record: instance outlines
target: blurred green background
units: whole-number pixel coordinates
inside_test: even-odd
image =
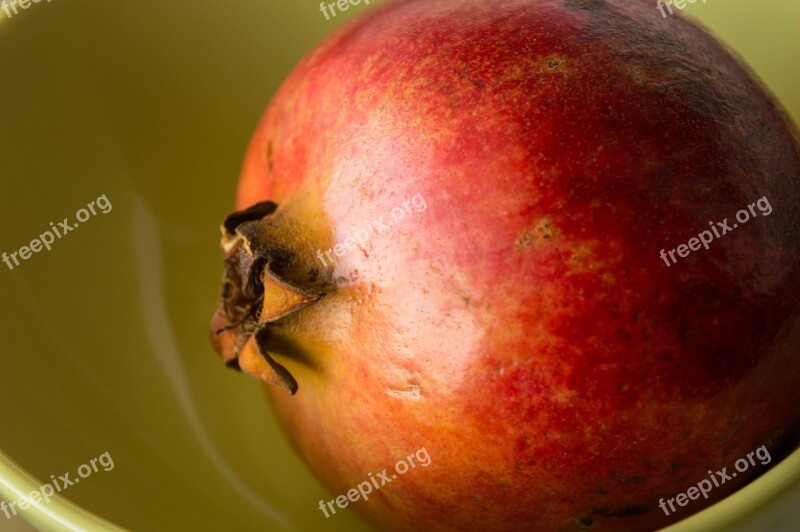
[[[359,5],[327,22],[312,0],[171,0],[56,0],[35,4],[9,19],[0,11],[0,214],[0,251],[11,252],[104,193],[114,207],[109,214],[96,216],[12,272],[0,263],[2,353],[0,363],[0,450],[40,480],[69,471],[108,450],[115,461],[114,471],[98,473],[65,493],[68,499],[121,526],[137,530],[257,530],[287,528],[303,530],[366,530],[349,509],[324,520],[317,501],[332,498],[296,458],[278,430],[257,382],[225,369],[205,339],[221,274],[217,245],[219,221],[232,208],[235,184],[246,144],[271,95],[300,58],[336,26],[369,8]],[[797,120],[800,116],[800,31],[800,4],[795,0],[711,0],[686,7],[745,58]],[[0,530],[29,529],[20,518],[8,521],[0,514]]]

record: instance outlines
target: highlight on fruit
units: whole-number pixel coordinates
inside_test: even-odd
[[[408,214],[424,212],[429,207],[421,194],[416,194],[412,198],[393,208],[390,213],[393,221],[384,221],[384,216],[380,216],[364,227],[355,232],[324,252],[320,248],[316,251],[315,255],[323,267],[333,267],[335,260],[332,256],[342,257],[347,252],[363,246],[373,236],[379,235],[392,227],[393,223],[401,221]]]

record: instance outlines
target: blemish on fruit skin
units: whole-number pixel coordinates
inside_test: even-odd
[[[639,484],[645,482],[646,482],[647,479],[643,477],[637,476],[633,476],[629,478],[625,478],[621,477],[619,478],[619,482],[623,484]]]
[[[392,397],[402,399],[418,400],[421,398],[421,394],[419,386],[414,384],[410,384],[404,389],[393,389],[391,388],[387,389],[387,394]]]
[[[568,73],[568,61],[566,57],[554,54],[545,57],[541,64],[540,72],[547,73]]]
[[[547,218],[543,218],[530,230],[519,236],[516,242],[516,247],[518,250],[552,242],[557,237],[557,230]]]
[[[450,68],[457,74],[470,82],[475,86],[480,89],[484,88],[484,83],[468,75],[467,72],[470,66],[465,63],[460,70],[453,67]]]
[[[632,81],[638,85],[643,85],[648,84],[650,80],[643,67],[639,65],[635,64],[627,65],[622,69],[628,76]]]

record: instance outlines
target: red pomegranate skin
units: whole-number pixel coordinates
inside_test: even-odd
[[[747,68],[701,28],[678,15],[663,19],[651,1],[551,0],[407,0],[369,10],[314,49],[283,84],[257,128],[244,163],[237,199],[239,209],[268,198],[294,217],[300,233],[293,260],[336,287],[323,298],[274,327],[275,337],[294,348],[273,355],[300,384],[296,396],[274,386],[268,393],[294,447],[336,497],[424,446],[432,464],[413,469],[348,507],[382,530],[650,530],[673,523],[724,497],[767,468],[760,464],[667,516],[657,502],[680,493],[762,445],[776,455],[800,415],[800,156],[795,128]],[[774,212],[758,216],[667,268],[658,252],[672,249],[766,195]],[[324,267],[316,256],[382,217],[393,225]],[[390,211],[419,193],[428,208],[394,221]]]

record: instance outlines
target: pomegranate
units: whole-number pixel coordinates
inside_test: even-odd
[[[396,477],[357,502],[319,503],[331,510],[348,506],[382,529],[446,530],[647,530],[673,523],[724,497],[766,468],[757,464],[736,476],[732,465],[758,447],[776,457],[794,444],[789,438],[800,417],[800,154],[796,129],[748,69],[705,31],[681,16],[661,17],[652,1],[554,0],[406,0],[372,9],[328,38],[297,67],[273,99],[255,132],[241,173],[236,210],[222,225],[226,273],[211,338],[226,363],[263,381],[282,425],[298,452],[333,494],[342,494],[419,448],[430,454],[430,466]],[[674,497],[725,466],[731,477],[687,505]]]

